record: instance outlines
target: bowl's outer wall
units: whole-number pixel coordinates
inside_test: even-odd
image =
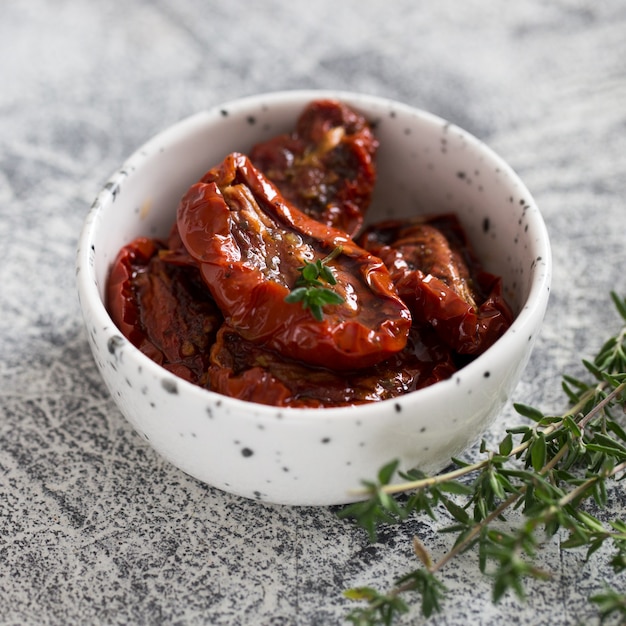
[[[159,453],[187,473],[216,487],[247,497],[288,504],[338,504],[355,498],[351,491],[391,459],[399,458],[404,469],[417,466],[434,473],[481,435],[511,395],[528,359],[546,308],[550,276],[550,249],[543,221],[526,187],[502,160],[474,137],[437,117],[387,100],[338,92],[288,92],[245,99],[189,118],[149,141],[124,164],[99,194],[85,222],[77,257],[79,293],[92,353],[104,379],[122,413]],[[307,101],[326,96],[339,98],[365,113],[374,122],[381,146],[378,157],[379,181],[369,217],[370,221],[423,213],[456,211],[486,267],[503,276],[506,292],[518,315],[515,324],[496,345],[449,380],[395,400],[349,409],[283,410],[225,398],[176,379],[136,350],[115,328],[102,303],[105,279],[118,249],[137,236],[164,236],[172,226],[179,198],[189,186],[232,151],[247,151],[254,143],[290,129]]]

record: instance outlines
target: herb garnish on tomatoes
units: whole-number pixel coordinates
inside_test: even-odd
[[[315,263],[309,262],[299,268],[301,275],[296,282],[295,287],[285,298],[285,302],[290,303],[301,302],[304,309],[309,309],[316,320],[323,321],[323,306],[341,304],[345,301],[341,295],[329,288],[324,286],[324,282],[330,285],[337,285],[334,271],[326,264],[341,253],[343,247],[339,246],[323,259],[318,259]]]

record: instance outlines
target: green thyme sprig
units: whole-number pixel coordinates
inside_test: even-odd
[[[421,597],[421,611],[426,616],[440,610],[446,587],[438,577],[448,562],[473,547],[477,553],[479,571],[493,579],[492,598],[495,603],[509,591],[524,599],[526,578],[549,579],[550,574],[533,564],[540,545],[537,535],[541,530],[549,537],[561,530],[568,536],[560,545],[565,549],[586,548],[587,559],[605,544],[612,544],[613,552],[609,562],[615,573],[626,572],[626,523],[617,519],[603,523],[590,510],[604,508],[607,503],[607,489],[612,482],[626,478],[626,300],[611,292],[611,297],[623,321],[620,331],[606,342],[592,361],[583,361],[590,381],[564,375],[562,385],[571,407],[561,416],[544,415],[539,409],[522,404],[514,404],[515,410],[528,422],[509,430],[493,451],[483,442],[480,449],[483,459],[472,464],[454,458],[455,469],[431,477],[415,470],[399,474],[403,483],[391,484],[399,464],[395,460],[381,469],[375,481],[363,481],[365,500],[348,506],[339,512],[341,518],[352,518],[367,531],[371,541],[376,541],[380,524],[400,523],[412,515],[425,514],[436,520],[435,511],[445,510],[449,523],[439,531],[457,536],[453,546],[437,563],[432,561],[426,549],[416,537],[413,547],[421,565],[396,581],[393,589],[386,593],[367,587],[345,591],[347,598],[366,602],[347,615],[347,620],[360,626],[389,625],[410,608],[404,596],[412,592]],[[626,619],[626,595],[607,588],[589,599],[597,606],[602,620],[616,613]],[[504,515],[513,509],[523,512],[522,523],[511,528]]]
[[[335,291],[325,286],[325,283],[332,286],[338,283],[331,267],[326,264],[341,254],[343,248],[339,246],[324,258],[309,262],[297,269],[300,273],[293,290],[285,297],[285,302],[290,303],[301,302],[303,309],[309,309],[316,321],[323,321],[323,305],[337,305],[344,302],[344,298]]]

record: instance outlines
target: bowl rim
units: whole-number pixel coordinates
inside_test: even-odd
[[[154,153],[156,147],[174,143],[189,135],[195,128],[217,122],[225,110],[236,112],[261,104],[293,104],[321,98],[332,98],[344,101],[356,107],[360,105],[400,110],[429,123],[448,126],[492,160],[514,182],[532,211],[528,211],[543,267],[543,272],[534,271],[527,296],[509,329],[490,348],[459,370],[471,375],[485,370],[485,364],[497,350],[505,350],[513,335],[543,318],[547,305],[551,282],[552,256],[547,227],[531,193],[518,175],[506,161],[490,147],[471,133],[433,113],[393,99],[351,91],[326,89],[295,89],[250,95],[224,102],[186,117],[156,133],[132,152],[107,180],[96,196],[86,216],[79,236],[76,257],[76,283],[83,317],[88,306],[97,324],[103,329],[113,329],[115,334],[123,339],[124,349],[129,351],[147,373],[159,378],[170,377],[175,379],[177,385],[200,401],[218,403],[234,413],[275,420],[277,413],[289,413],[289,421],[320,421],[320,411],[324,418],[353,419],[358,411],[359,420],[377,419],[383,407],[391,407],[417,397],[426,399],[435,394],[443,394],[455,384],[455,376],[415,391],[394,398],[352,406],[318,408],[278,407],[229,397],[201,387],[176,376],[153,361],[124,337],[111,318],[100,295],[91,254],[99,221],[98,217],[115,198],[120,189],[140,166],[147,156]]]

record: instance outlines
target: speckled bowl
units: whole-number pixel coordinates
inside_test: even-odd
[[[551,264],[550,246],[544,222],[528,190],[508,165],[476,138],[445,120],[394,101],[346,92],[294,91],[245,98],[190,117],[157,135],[132,155],[110,179],[94,201],[81,234],[77,256],[77,286],[91,350],[103,378],[122,414],[157,452],[185,472],[217,488],[260,501],[298,505],[326,505],[350,502],[362,479],[371,479],[385,462],[400,458],[403,470],[416,466],[433,473],[482,435],[508,399],[525,366],[541,324],[548,299]],[[380,144],[378,159],[379,181],[369,216],[370,221],[429,212],[457,212],[486,269],[503,276],[506,294],[517,316],[513,325],[494,346],[451,378],[403,397],[358,407],[322,409],[279,409],[220,396],[174,377],[134,348],[115,327],[103,304],[103,292],[108,269],[120,247],[139,235],[164,236],[170,229],[179,199],[187,187],[234,149],[245,152],[255,143],[292,128],[299,113],[310,100],[325,97],[338,98],[365,114],[375,125]]]

